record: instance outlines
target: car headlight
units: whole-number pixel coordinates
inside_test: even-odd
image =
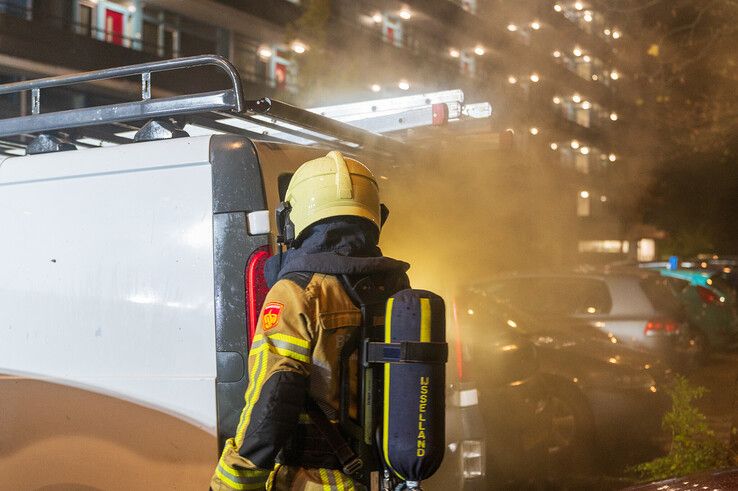
[[[484,442],[480,440],[462,440],[460,446],[460,456],[462,460],[462,464],[461,466],[464,479],[478,478],[484,475],[484,463],[485,457],[484,446]]]

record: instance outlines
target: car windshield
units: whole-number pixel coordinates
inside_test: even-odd
[[[607,285],[601,280],[586,278],[570,277],[527,277],[501,280],[489,283],[485,288],[488,293],[502,302],[524,311],[538,315],[569,316],[601,314],[609,313],[612,307],[612,300]]]

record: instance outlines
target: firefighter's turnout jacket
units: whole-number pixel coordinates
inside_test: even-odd
[[[291,249],[277,268],[279,279],[270,290],[263,306],[248,358],[248,385],[245,395],[245,403],[235,436],[227,441],[211,483],[213,491],[270,489],[279,490],[350,490],[363,488],[340,471],[341,467],[326,441],[307,415],[305,407],[306,397],[312,398],[332,422],[338,419],[341,380],[339,363],[341,348],[352,331],[360,328],[361,314],[342,284],[340,275],[360,275],[379,274],[390,279],[394,291],[407,287],[406,263],[383,257],[376,246],[377,237],[366,239],[357,221],[320,223],[296,251]],[[349,253],[371,253],[369,257],[353,257]],[[356,396],[357,388],[351,385],[350,392]]]

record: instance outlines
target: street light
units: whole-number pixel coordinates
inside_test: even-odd
[[[375,12],[372,16],[372,20],[377,24],[381,23],[383,20],[383,15],[379,12]]]
[[[616,155],[612,153],[610,153],[608,158],[610,162],[615,162],[617,159]]]
[[[591,152],[590,151],[589,147],[588,147],[584,146],[586,147],[581,147],[580,150],[581,154],[586,155],[587,155]]]
[[[590,193],[588,191],[584,190],[579,193],[580,197],[584,199],[588,199],[590,197]]]
[[[410,89],[410,84],[407,80],[403,79],[399,81],[398,86],[401,90],[406,91]]]
[[[590,102],[585,100],[586,101],[582,102],[582,106],[581,104],[582,109],[587,110],[588,110],[592,107]]]
[[[407,20],[411,19],[412,15],[412,13],[407,7],[403,7],[399,12],[399,15],[402,19]]]
[[[449,55],[453,58],[458,58],[460,57],[460,53],[457,49],[451,48],[449,50]]]
[[[584,57],[583,55],[583,60],[586,64],[587,63],[591,62],[591,57],[589,55],[585,55]]]
[[[301,42],[296,40],[291,43],[291,50],[298,54],[302,54],[307,50],[307,46]]]
[[[581,96],[577,93],[575,93],[572,97],[573,102],[577,103],[577,104],[581,102]]]
[[[518,28],[515,24],[509,23],[507,27],[507,30],[511,32],[514,32],[518,30]]]
[[[561,103],[561,98],[558,96],[554,96],[552,100],[553,100],[553,103],[558,105],[559,104]]]
[[[590,12],[586,12],[588,13],[585,13],[583,19],[584,17],[585,22],[590,23],[592,22],[593,18],[591,13]]]
[[[484,55],[486,51],[484,47],[480,45],[477,45],[474,49],[474,53],[478,56],[482,56]]]
[[[535,72],[530,75],[530,80],[535,83],[539,82],[540,80],[540,76],[536,73]]]
[[[614,39],[619,39],[622,35],[620,31],[614,30],[612,33],[613,40]]]
[[[539,129],[536,127],[531,127],[530,130],[531,135],[535,136],[539,134]]]
[[[577,149],[580,147],[580,143],[576,140],[572,140],[570,144],[571,148],[576,150]]]
[[[576,1],[574,5],[575,9],[579,11],[583,10],[584,6],[582,2],[580,1]]]
[[[558,148],[558,144],[554,142],[555,143],[551,143],[550,146],[551,150],[556,151]]]
[[[613,122],[618,120],[618,114],[615,112],[611,112],[609,118],[610,116],[611,121],[613,121]]]
[[[270,47],[266,46],[260,46],[257,51],[258,56],[263,59],[268,59],[272,57],[273,53],[272,49]]]
[[[552,53],[553,57],[558,58],[562,57],[561,56],[561,52],[558,50],[557,50]]]
[[[613,70],[610,74],[610,78],[613,80],[618,80],[620,77],[619,73],[615,70]]]
[[[511,75],[511,76],[508,77],[508,82],[511,84],[515,84],[517,83],[517,79],[516,77]]]
[[[371,87],[370,86],[372,92],[378,92],[381,90],[381,86],[380,85],[375,83],[376,84],[372,84]]]
[[[556,12],[562,12],[563,8],[561,5],[557,3],[553,7]]]
[[[581,48],[577,46],[572,51],[575,56],[578,57],[582,56],[582,52]]]
[[[541,27],[541,26],[540,22],[536,20],[537,21],[533,21],[530,25],[531,29],[535,30],[539,30]]]

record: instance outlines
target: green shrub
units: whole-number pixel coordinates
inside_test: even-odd
[[[671,435],[671,445],[667,455],[636,466],[631,469],[645,480],[659,480],[703,471],[728,467],[734,464],[734,458],[729,449],[727,442],[721,442],[716,436],[714,431],[709,428],[706,416],[694,405],[694,401],[702,397],[707,391],[705,387],[691,385],[685,377],[677,375],[667,391],[672,400],[672,408],[663,416],[662,425]]]

